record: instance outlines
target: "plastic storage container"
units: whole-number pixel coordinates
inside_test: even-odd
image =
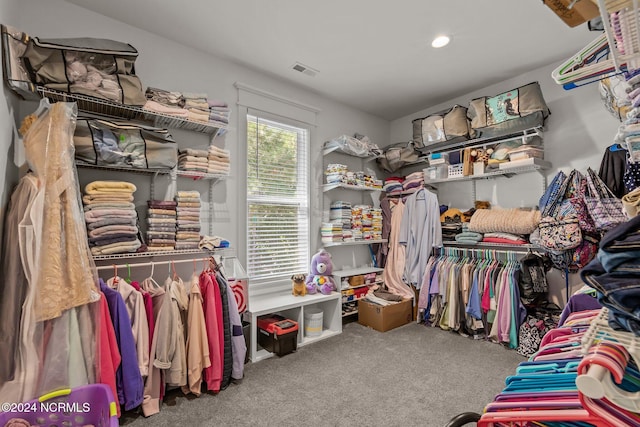
[[[282,316],[274,314],[258,318],[257,327],[258,325],[258,343],[266,350],[281,356],[288,354],[297,350],[298,323],[290,319],[287,319]]]
[[[423,169],[424,177],[424,181],[426,182],[443,179],[448,179],[448,164],[442,164],[435,166],[430,166],[427,168]]]
[[[536,147],[524,145],[523,146],[509,151],[508,155],[510,161],[523,160],[521,159],[534,158],[543,159],[544,155],[544,151],[540,147]]]
[[[323,330],[323,312],[321,309],[313,307],[305,307],[304,316],[304,333],[306,337],[316,337],[321,335]]]

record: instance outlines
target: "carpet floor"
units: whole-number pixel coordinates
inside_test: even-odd
[[[384,333],[353,323],[346,323],[341,335],[299,348],[295,353],[245,365],[245,377],[240,384],[233,384],[216,395],[204,394],[200,398],[186,397],[177,391],[169,392],[159,414],[148,418],[132,413],[124,413],[120,424],[136,427],[201,426],[407,426],[442,427],[454,416],[463,412],[479,412],[502,390],[506,377],[515,373],[516,366],[525,359],[514,351],[486,341],[475,341],[450,332],[413,323]]]

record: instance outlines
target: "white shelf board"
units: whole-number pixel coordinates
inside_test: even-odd
[[[358,310],[356,310],[354,311],[346,312],[342,314],[343,319],[345,317],[347,317],[358,313]]]
[[[365,159],[363,160],[368,161],[372,161],[382,156],[377,156],[372,154],[368,154],[364,156],[361,156],[357,155],[344,151],[341,147],[337,146],[333,146],[328,148],[323,148],[323,156],[335,152],[357,158]]]
[[[308,294],[304,296],[295,296],[291,294],[287,294],[277,293],[254,297],[249,299],[248,311],[256,315],[260,315],[307,305],[314,304],[325,301],[329,301],[341,298],[341,293],[335,291],[328,295],[320,294]]]
[[[348,184],[344,183],[332,183],[330,184],[325,184],[322,186],[323,192],[327,192],[331,190],[339,188],[352,190],[359,191],[382,191],[382,188],[378,188],[359,185]]]
[[[361,245],[367,245],[379,243],[385,243],[388,241],[385,239],[381,239],[377,240],[359,240],[351,242],[343,242],[345,241],[339,242],[322,242],[322,245],[326,247],[344,246]]]
[[[514,175],[532,172],[551,168],[551,163],[545,162],[542,164],[535,164],[505,169],[499,169],[479,175],[472,175],[463,177],[447,178],[426,181],[425,184],[433,184],[463,181],[468,181],[505,176],[509,177]]]
[[[177,170],[177,176],[194,179],[195,180],[222,180],[227,179],[230,175],[220,174],[213,174],[200,172],[192,171]]]
[[[313,337],[304,337],[301,343],[298,344],[299,348],[300,347],[319,341],[335,336],[341,334],[341,331],[337,331],[328,329],[326,329],[322,331],[321,335]]]
[[[383,268],[373,267],[360,267],[356,268],[353,268],[335,271],[331,274],[336,277],[347,277],[365,274],[370,273],[374,273],[383,272],[384,270]]]

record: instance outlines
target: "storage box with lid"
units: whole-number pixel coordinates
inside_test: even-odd
[[[258,342],[261,347],[268,351],[276,354],[282,356],[297,350],[298,330],[298,323],[292,320],[276,314],[259,317],[257,322],[258,330]]]
[[[424,177],[424,182],[428,182],[436,180],[447,179],[448,177],[448,164],[441,164],[434,166],[430,166],[427,168],[423,169]]]
[[[544,159],[544,151],[541,147],[526,145],[521,146],[521,147],[513,149],[508,152],[509,160],[511,161],[515,161],[530,158]]]

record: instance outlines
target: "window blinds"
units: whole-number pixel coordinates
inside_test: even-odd
[[[304,273],[308,270],[309,248],[308,176],[309,172],[307,155],[309,143],[309,130],[249,114],[247,118],[247,200],[248,204],[247,241],[247,263],[249,275],[254,281],[268,281],[280,279],[289,279],[292,274]]]

